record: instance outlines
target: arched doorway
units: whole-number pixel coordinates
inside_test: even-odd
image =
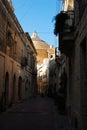
[[[25,83],[25,96],[27,99],[29,91],[29,87],[27,86],[29,86],[28,82],[28,78]]]
[[[9,74],[10,73],[6,72],[5,79],[5,90],[4,94],[5,100],[5,105],[8,105],[9,91]]]
[[[14,75],[13,79],[13,83],[12,96],[12,103],[16,102],[15,101],[16,95],[16,75]]]
[[[21,100],[22,96],[22,77],[20,75],[18,82],[18,99]]]

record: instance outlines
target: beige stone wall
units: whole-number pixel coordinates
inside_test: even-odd
[[[36,63],[36,51],[32,42],[29,35],[26,38],[26,35],[23,30],[14,13],[9,6],[7,1],[5,1],[7,5],[5,9],[5,6],[2,0],[0,2],[0,18],[2,22],[1,21],[0,28],[0,109],[2,105],[4,106],[8,106],[9,104],[14,103],[18,101],[33,95],[35,87],[36,87],[34,82],[36,78],[36,74],[35,74],[36,68],[35,69]],[[23,59],[24,65],[21,64],[21,60],[24,58],[26,58],[26,65],[24,60]],[[34,77],[34,80],[32,75],[35,75]],[[27,63],[31,63],[31,65],[29,64]],[[27,45],[28,42],[28,47]],[[9,10],[11,11],[8,11]]]
[[[43,50],[37,50],[37,62],[41,64],[43,63],[43,59],[46,58],[48,58],[48,55],[47,50],[41,49]]]
[[[19,101],[18,100],[18,81],[20,76],[22,79],[21,92],[22,98],[20,99],[28,98],[31,94],[32,96],[31,92],[32,90],[32,86],[30,86],[32,79],[32,75],[30,74],[29,76],[29,72],[25,71],[21,68],[21,65],[17,62],[13,60],[13,59],[6,55],[0,52],[0,64],[1,62],[0,67],[1,68],[3,69],[0,69],[0,74],[1,72],[0,77],[0,95],[1,97],[3,92],[4,94],[5,90],[5,78],[7,71],[9,75],[9,92],[8,103],[11,103],[12,101],[13,85],[13,79],[15,74],[16,79],[16,83],[14,84],[16,84],[15,89],[15,102]],[[28,78],[27,91],[27,97],[25,94],[25,83]],[[30,81],[30,85],[29,83]]]
[[[13,78],[15,74],[17,80],[16,81],[16,91],[15,96],[16,94],[16,100],[18,97],[17,91],[18,87],[18,79],[21,75],[22,78],[24,78],[23,70],[21,68],[20,64],[16,62],[11,58],[4,54],[0,52],[0,64],[1,62],[0,67],[1,68],[3,69],[0,69],[0,88],[1,86],[0,91],[1,89],[0,93],[0,97],[3,91],[4,93],[5,89],[5,76],[7,71],[9,75],[9,103],[11,100],[11,98],[12,94],[11,96],[12,92],[13,84]]]

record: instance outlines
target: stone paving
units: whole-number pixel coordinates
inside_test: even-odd
[[[7,111],[0,114],[0,130],[31,130],[74,130],[70,125],[67,117],[65,116],[59,115],[56,107],[52,99],[47,97],[35,97],[37,98],[32,98],[18,104],[14,105],[9,109]]]

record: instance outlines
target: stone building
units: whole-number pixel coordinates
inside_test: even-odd
[[[49,83],[48,85],[49,81],[48,83],[49,76],[48,78],[49,74],[48,76],[49,71],[49,67],[48,69],[49,63],[49,59],[48,58],[44,58],[43,63],[42,65],[38,67],[37,72],[38,72],[37,75],[38,91],[38,93],[42,95],[47,95],[48,87]]]
[[[33,85],[34,79],[36,82],[36,51],[29,34],[24,32],[14,13],[14,10],[11,0],[0,0],[0,109],[6,108],[7,107],[13,103],[17,102],[23,99],[27,98],[33,94],[35,89],[34,83]]]
[[[65,18],[65,20],[63,23],[63,27],[61,24],[61,29],[60,27],[59,29],[57,25],[57,34],[59,33],[59,49],[66,57],[66,63],[67,81],[67,100],[66,105],[68,114],[71,120],[71,122],[73,126],[76,130],[86,130],[87,128],[87,105],[86,101],[87,93],[87,66],[86,68],[87,60],[86,54],[87,52],[87,27],[86,29],[87,23],[87,1],[85,0],[80,1],[78,0],[69,0],[64,0],[65,3],[67,1],[67,5],[66,3],[65,7],[63,2],[63,15],[59,15],[63,18]],[[75,3],[71,5],[74,5],[73,8],[69,8],[70,3],[71,3]],[[59,25],[58,21],[60,20],[56,19],[58,20],[57,22]],[[73,10],[74,8],[74,12],[73,14]],[[68,14],[68,18],[67,15],[64,14]]]
[[[37,53],[37,79],[38,89],[38,93],[42,93],[47,94],[47,90],[49,85],[49,63],[50,59],[55,58],[55,48],[51,45],[49,45],[44,41],[40,39],[37,32],[34,32],[32,36],[32,40],[36,49]]]
[[[37,51],[37,64],[40,65],[43,63],[43,59],[46,58],[55,57],[55,48],[51,45],[49,45],[44,41],[40,39],[37,32],[34,32],[32,36],[32,40]]]
[[[58,70],[55,71],[56,75],[55,77],[56,85],[56,93],[54,99],[55,97],[55,102],[58,108],[59,113],[64,114],[66,113],[66,108],[67,104],[66,106],[67,96],[67,88],[68,90],[67,85],[67,57],[63,54],[65,53],[60,53],[58,49],[58,46],[56,49],[55,55],[56,69]]]
[[[75,109],[78,122],[77,121],[78,129],[81,130],[86,130],[87,128],[87,105],[86,101],[87,93],[87,1],[85,0],[81,1],[75,0],[75,31],[74,35],[75,39],[74,37],[75,42],[74,44],[75,48],[74,53],[75,57],[73,61],[72,62],[74,61],[75,66],[74,68],[75,78],[76,82],[73,89],[75,90],[76,87],[76,92],[75,94],[76,98],[74,98],[74,101],[76,105],[75,106],[73,109]]]
[[[48,96],[52,97],[56,96],[58,85],[57,86],[58,80],[58,76],[57,78],[58,74],[58,67],[55,61],[55,59],[50,59],[49,64],[49,85],[48,92]]]

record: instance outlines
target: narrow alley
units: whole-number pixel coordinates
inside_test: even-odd
[[[29,98],[29,99],[17,104],[12,106],[11,108],[7,109],[7,111],[0,114],[0,130],[31,130],[72,130],[69,124],[67,117],[62,116],[59,115],[56,107],[54,103],[53,99],[46,97],[41,97],[40,96],[33,98]]]
[[[86,103],[87,95],[87,0],[53,0],[49,1],[45,0],[0,0],[0,130],[64,130],[87,130],[87,101]]]

